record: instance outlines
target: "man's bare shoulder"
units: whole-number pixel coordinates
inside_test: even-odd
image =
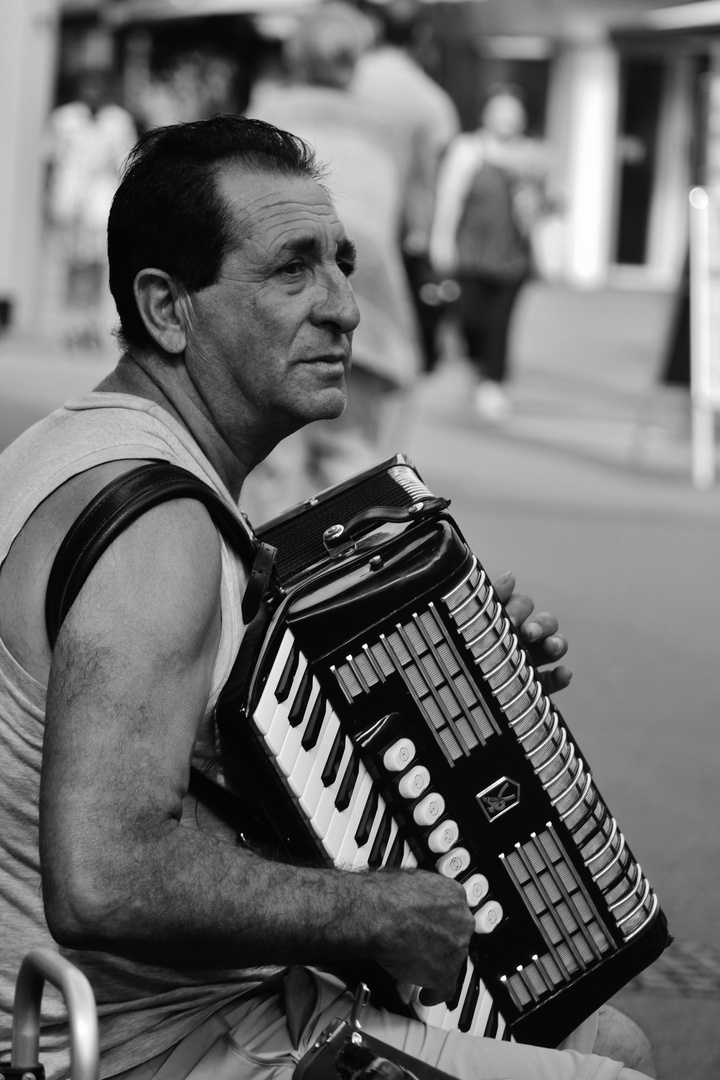
[[[161,503],[147,511],[124,530],[103,553],[88,577],[66,620],[71,624],[75,641],[101,639],[124,651],[133,651],[134,642],[145,641],[146,645],[159,650],[193,652],[218,614],[221,573],[220,544],[216,528],[204,506],[197,500],[185,498]]]
[[[138,465],[137,461],[122,460],[105,463],[73,477],[51,494],[34,512],[14,542],[0,574],[0,636],[17,661],[34,677],[43,683],[47,681],[51,655],[45,627],[45,598],[50,570],[61,543],[78,515],[109,482]],[[152,565],[164,552],[168,561],[202,556],[198,585],[203,586],[203,571],[210,571],[210,584],[214,583],[213,570],[219,575],[219,548],[214,528],[207,513],[201,505],[190,500],[179,500],[148,512],[128,529],[129,540],[120,536],[113,545],[113,561],[127,549],[127,557],[122,563],[129,572],[128,560],[137,563],[139,583],[144,565]]]

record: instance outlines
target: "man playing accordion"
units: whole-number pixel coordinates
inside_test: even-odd
[[[404,868],[355,873],[276,860],[238,843],[216,815],[188,792],[191,761],[209,763],[217,753],[214,709],[244,635],[241,606],[249,571],[199,501],[181,497],[154,507],[134,521],[98,559],[50,647],[44,618],[48,577],[55,554],[77,515],[107,483],[142,462],[168,460],[210,485],[235,515],[244,478],[281,439],[309,422],[341,413],[358,311],[350,285],[355,255],[310,150],[294,136],[259,122],[221,115],[206,121],[158,129],[144,135],[129,158],[109,219],[110,275],[124,349],[115,369],[93,392],[74,400],[21,436],[0,458],[0,492],[5,510],[0,531],[0,740],[4,765],[0,785],[3,1038],[8,1039],[13,977],[28,948],[56,943],[89,977],[99,1005],[102,1077],[289,1078],[293,1067],[331,1017],[349,1014],[353,997],[329,968],[341,961],[374,960],[397,981],[421,986],[428,1004],[452,994],[474,926],[463,888],[450,877]],[[371,1007],[363,1020],[366,1031],[464,1080],[493,1078],[630,1080],[652,1072],[644,1036],[612,1010],[603,1010],[595,1054],[596,1016],[556,1050],[447,1032]],[[553,665],[567,649],[553,616],[536,614],[509,574],[494,585],[526,647],[538,664]],[[41,1050],[49,1077],[63,1076],[67,1067],[67,1032],[60,1003],[48,995]],[[545,672],[546,690],[561,690],[571,675],[563,664]]]

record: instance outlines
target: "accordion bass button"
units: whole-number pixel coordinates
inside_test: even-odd
[[[435,824],[444,812],[445,808],[445,800],[439,793],[433,792],[422,799],[413,809],[413,817],[416,823],[421,826],[425,826]],[[448,848],[452,846],[451,843]]]
[[[459,836],[459,827],[456,821],[450,820],[446,820],[430,833],[428,840],[428,847],[435,853],[439,854],[449,851],[457,841]]]
[[[489,883],[487,878],[484,874],[475,873],[463,883],[467,897],[469,906],[472,908],[476,907],[489,892]]]
[[[496,901],[489,901],[475,913],[475,928],[477,933],[482,934],[486,934],[490,933],[497,928],[503,917],[503,910],[501,905]]]
[[[468,868],[470,864],[470,855],[466,848],[459,847],[453,849],[442,856],[437,860],[436,865],[439,872],[445,876],[454,878]]]
[[[428,786],[430,782],[430,774],[426,767],[422,766],[416,766],[399,779],[398,786],[398,790],[401,796],[409,800],[413,800],[419,797]]]
[[[415,756],[415,744],[408,738],[402,738],[390,746],[385,752],[383,756],[383,764],[387,771],[394,772],[401,772],[406,768]]]

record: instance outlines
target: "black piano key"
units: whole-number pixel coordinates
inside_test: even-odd
[[[461,968],[454,992],[451,998],[446,1001],[446,1005],[449,1011],[454,1011],[460,1003],[460,997],[467,970],[468,959],[466,958]]]
[[[274,692],[278,702],[284,702],[287,698],[297,669],[299,658],[299,651],[295,643],[293,644]]]
[[[458,1030],[465,1032],[470,1030],[472,1026],[480,995],[480,987],[481,981],[479,969],[475,967],[461,1011],[458,1021]]]
[[[308,709],[308,705],[312,687],[312,673],[308,666],[303,675],[300,684],[294,698],[288,714],[288,722],[291,727],[297,727],[305,717]]]
[[[499,1018],[499,1011],[496,1002],[493,1001],[490,1010],[484,1033],[480,1033],[489,1038],[495,1038],[497,1034]]]
[[[399,829],[387,858],[386,859],[384,865],[391,868],[398,868],[402,866],[402,861],[405,844],[405,837],[401,829]]]
[[[391,829],[392,823],[392,818],[390,808],[386,807],[370,851],[368,858],[368,865],[374,868],[381,865]]]
[[[378,805],[378,795],[376,789],[372,788],[369,794],[368,800],[354,837],[359,849],[368,843],[370,836],[370,830],[376,814]]]
[[[348,807],[357,780],[359,769],[359,758],[354,752],[350,758],[336,794],[335,803],[336,808],[340,811],[344,811]]]
[[[335,737],[323,770],[321,777],[322,782],[325,787],[332,785],[336,780],[340,764],[342,759],[346,738],[341,726]]]
[[[320,691],[317,696],[301,740],[301,746],[305,751],[309,751],[316,745],[325,715],[326,707],[326,700],[324,694]]]

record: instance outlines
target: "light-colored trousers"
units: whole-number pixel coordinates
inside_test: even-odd
[[[173,1048],[121,1075],[123,1080],[291,1080],[293,1069],[328,1024],[336,1017],[348,1018],[353,1008],[353,997],[336,977],[309,968],[292,968],[279,991],[227,1003]],[[372,1036],[461,1080],[616,1080],[621,1064],[590,1053],[597,1033],[597,1013],[592,1016],[555,1051],[445,1031],[368,1006],[361,1015],[362,1029]]]

